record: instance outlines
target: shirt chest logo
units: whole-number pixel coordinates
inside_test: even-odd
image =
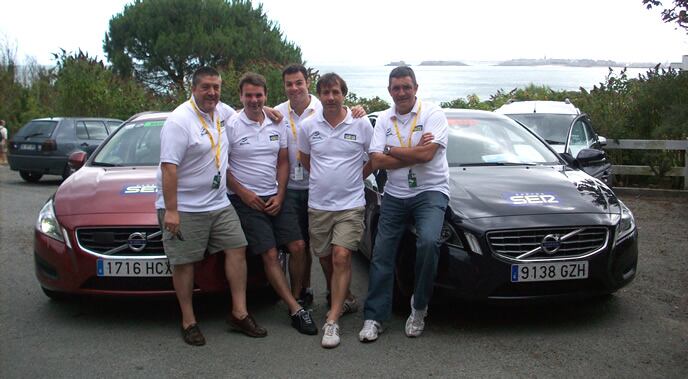
[[[357,136],[354,134],[344,134],[344,139],[350,141],[355,141],[357,140]]]
[[[250,145],[250,143],[248,139],[248,137],[242,137],[239,142],[239,146],[248,145]]]
[[[323,138],[319,131],[315,131],[311,136],[311,140],[314,141],[319,141],[323,140]]]
[[[272,134],[274,135],[270,135],[269,138],[270,141],[279,141],[279,135],[277,134]]]
[[[423,131],[423,125],[417,125],[413,130],[413,132],[416,132]]]

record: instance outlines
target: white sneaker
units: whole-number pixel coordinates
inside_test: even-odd
[[[365,320],[363,327],[359,333],[359,340],[362,342],[371,342],[377,340],[379,334],[383,333],[383,328],[379,322],[372,320]]]
[[[413,304],[413,295],[411,301],[411,313],[406,322],[405,328],[405,332],[408,337],[417,337],[421,335],[424,329],[425,324],[424,319],[427,315],[427,306],[422,310],[418,310],[414,309]]]
[[[339,325],[335,322],[332,323],[328,322],[323,326],[323,336],[321,344],[322,348],[332,348],[337,347],[340,343],[339,329]]]

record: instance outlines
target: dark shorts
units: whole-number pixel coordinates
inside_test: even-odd
[[[271,216],[250,207],[243,203],[239,197],[235,195],[230,195],[230,200],[237,212],[248,243],[248,252],[255,255],[262,254],[268,251],[269,249],[295,241],[302,240],[301,232],[298,223],[296,215],[291,207],[285,207],[283,203],[281,211],[275,216]],[[260,196],[265,202],[272,196]]]
[[[304,241],[308,242],[310,238],[309,233],[308,208],[309,193],[307,189],[302,190],[294,189],[287,189],[284,207],[290,207],[296,215],[301,234]]]

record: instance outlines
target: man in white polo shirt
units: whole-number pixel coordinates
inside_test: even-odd
[[[192,75],[192,98],[176,108],[166,120],[161,132],[161,143],[160,164],[157,177],[158,192],[155,205],[163,234],[163,245],[173,270],[173,282],[182,313],[182,335],[185,342],[197,346],[205,344],[205,339],[197,325],[192,302],[194,274],[194,263],[203,260],[206,250],[211,254],[221,251],[225,253],[225,273],[230,286],[232,298],[232,311],[227,320],[232,326],[253,337],[263,337],[268,333],[257,325],[247,310],[245,293],[247,275],[245,253],[246,240],[236,213],[227,198],[225,180],[227,169],[228,143],[225,132],[225,124],[235,111],[220,101],[221,76],[214,68],[202,67]]]
[[[414,294],[411,300],[411,313],[405,325],[405,332],[408,337],[419,337],[424,329],[428,303],[432,293],[439,255],[439,240],[449,196],[449,180],[446,150],[448,135],[447,119],[439,107],[416,98],[418,86],[413,70],[409,67],[397,67],[390,72],[388,90],[394,102],[393,106],[379,115],[370,149],[374,169],[387,169],[388,177],[381,206],[378,228],[369,274],[368,294],[364,308],[364,325],[358,337],[363,342],[375,341],[382,330],[382,322],[390,318],[397,248],[409,216],[415,220],[416,237],[415,278]]]
[[[239,81],[240,99],[245,108],[230,120],[227,130],[231,151],[229,158],[229,177],[230,199],[235,206],[248,242],[250,252],[261,256],[263,261],[266,274],[274,290],[288,306],[292,321],[292,326],[302,333],[312,335],[318,333],[309,311],[305,310],[296,300],[296,296],[290,289],[278,258],[277,246],[286,245],[293,259],[303,260],[306,253],[305,244],[300,232],[295,214],[291,208],[283,206],[288,178],[289,170],[286,130],[280,123],[271,121],[262,110],[267,97],[267,86],[264,78],[258,74],[246,73]]]
[[[363,231],[365,200],[363,178],[372,173],[371,165],[367,158],[367,151],[373,135],[372,124],[365,118],[354,119],[348,109],[343,106],[344,99],[348,91],[345,81],[337,74],[327,73],[319,79],[316,86],[323,110],[303,122],[298,135],[301,162],[310,173],[309,186],[309,220],[312,251],[319,259],[331,288],[331,305],[323,331],[322,346],[328,348],[337,347],[340,342],[338,320],[343,311],[344,302],[348,295],[351,278],[351,252],[357,250]]]
[[[308,181],[309,173],[300,162],[300,156],[297,141],[297,134],[302,122],[317,113],[322,112],[322,105],[317,98],[309,93],[310,83],[308,72],[305,66],[298,64],[294,64],[286,66],[282,73],[284,87],[288,100],[274,108],[284,116],[284,123],[287,133],[290,169],[289,170],[289,181],[287,185],[287,193],[284,206],[293,208],[297,216],[302,236],[306,244],[307,253],[309,249],[308,214]],[[300,304],[306,307],[313,302],[313,292],[310,286],[310,279],[312,260],[310,254],[305,254],[306,258],[303,262],[292,257],[289,261],[289,267],[292,290]],[[344,304],[344,313],[350,313],[358,310],[358,304],[356,298],[350,293]],[[352,117],[357,118],[366,116],[365,110],[360,106],[351,107]],[[328,302],[330,301],[329,286],[328,281]]]

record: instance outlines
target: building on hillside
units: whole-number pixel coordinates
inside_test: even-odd
[[[682,62],[674,62],[670,63],[670,67],[672,68],[679,69],[684,71],[688,71],[688,55],[683,55],[682,58]]]

